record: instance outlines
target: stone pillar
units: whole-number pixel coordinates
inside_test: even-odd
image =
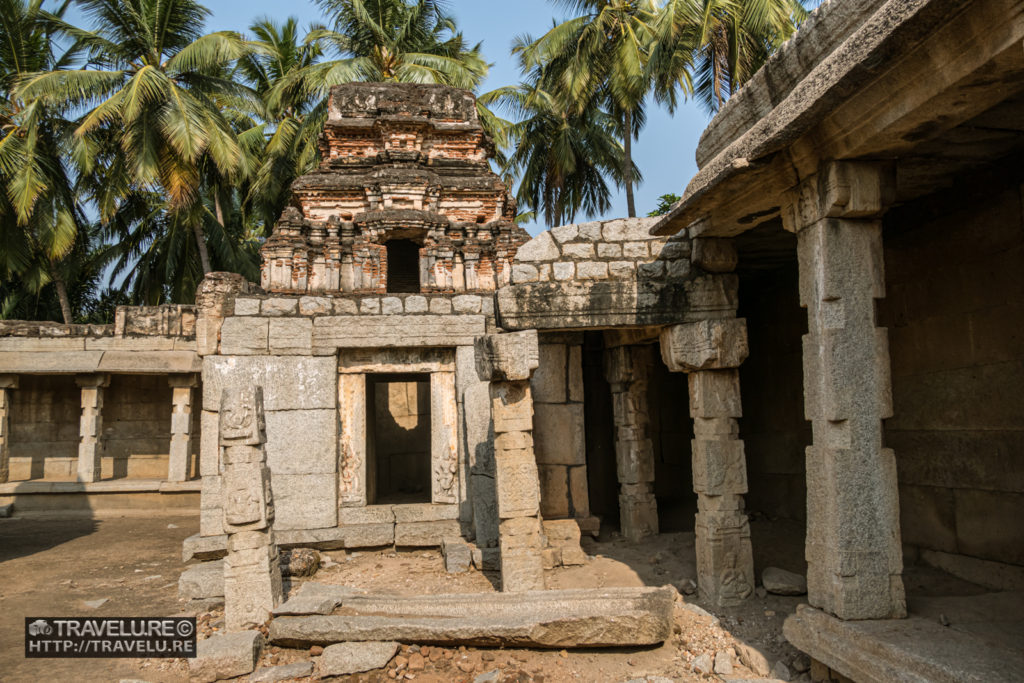
[[[604,359],[605,375],[611,386],[615,427],[615,444],[618,479],[620,483],[620,524],[622,534],[632,542],[658,533],[658,515],[653,486],[655,476],[653,446],[650,436],[647,392],[650,368],[653,362],[652,347],[646,346],[623,345],[606,349]]]
[[[18,388],[18,375],[4,374],[0,376],[0,483],[6,483],[9,479],[10,435],[10,391]]]
[[[797,233],[801,305],[808,309],[808,333],[803,339],[805,416],[812,422],[813,444],[807,448],[807,520],[808,602],[843,619],[897,618],[906,616],[902,561],[896,465],[893,451],[883,447],[882,420],[892,415],[887,332],[875,326],[875,300],[884,297],[884,281],[881,218],[895,184],[889,168],[871,163],[831,162],[800,185],[784,212],[786,228]]]
[[[273,532],[274,508],[270,474],[266,462],[262,388],[231,389],[226,387],[223,392],[219,415],[219,441],[224,450],[223,499],[224,505],[224,528],[227,535],[227,555],[224,562],[225,625],[228,632],[259,628],[270,618],[272,610],[283,601],[283,590],[278,554]]]
[[[77,375],[76,381],[81,390],[80,437],[78,459],[78,482],[94,482],[100,480],[103,451],[104,451],[102,410],[103,406],[103,389],[109,386],[110,376],[106,374]]]
[[[755,580],[748,518],[745,513],[743,496],[747,491],[747,482],[744,443],[738,437],[738,419],[742,415],[738,367],[749,354],[745,322],[742,318],[704,321],[673,326],[664,330],[661,337],[661,350],[664,361],[671,371],[688,372],[690,414],[694,422],[694,439],[691,443],[693,487],[698,496],[698,511],[695,524],[695,533],[698,585],[701,595],[719,606],[735,605],[752,594]]]
[[[186,375],[172,375],[167,378],[172,390],[171,435],[168,468],[168,481],[181,482],[189,479],[192,447],[192,404],[194,389],[198,384],[197,377],[192,374]]]
[[[533,410],[530,379],[538,364],[538,339],[536,330],[522,332],[488,335],[476,341],[477,369],[480,379],[490,382],[491,410],[495,436],[495,477],[499,522],[499,543],[501,562],[502,590],[508,592],[545,589],[541,553],[544,546],[539,508],[540,498],[540,485],[532,438]]]

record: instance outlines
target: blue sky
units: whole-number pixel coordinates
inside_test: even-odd
[[[652,103],[648,109],[648,123],[634,147],[634,158],[644,176],[644,181],[636,191],[637,213],[642,216],[655,207],[659,195],[669,193],[679,194],[696,171],[694,156],[697,142],[710,117],[694,103],[686,103],[672,116]],[[449,8],[467,39],[473,42],[482,42],[484,55],[493,64],[482,91],[519,82],[519,71],[508,50],[515,36],[526,33],[538,36],[550,27],[552,18],[562,19],[560,11],[546,0],[449,0]],[[207,26],[209,30],[246,30],[254,18],[266,16],[280,21],[291,15],[297,16],[303,25],[322,19],[319,11],[310,0],[245,0],[205,0],[204,4],[213,12]],[[626,216],[625,194],[619,193],[613,199],[612,207],[604,218]],[[535,235],[544,225],[525,225]],[[80,21],[73,9],[69,20]],[[583,216],[577,216],[578,221],[585,220]]]

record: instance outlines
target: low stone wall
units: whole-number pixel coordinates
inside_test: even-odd
[[[686,320],[731,315],[735,307],[735,276],[726,273],[735,265],[735,260],[720,267],[695,251],[685,233],[671,237],[652,237],[648,232],[657,219],[635,218],[556,227],[539,235],[518,250],[512,269],[512,284],[497,291],[499,323],[506,329],[579,329],[670,324]]]

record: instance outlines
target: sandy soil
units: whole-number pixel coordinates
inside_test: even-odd
[[[182,540],[197,530],[197,517],[134,517],[95,519],[0,519],[0,681],[117,681],[128,678],[155,681],[187,681],[187,666],[183,660],[28,660],[23,658],[23,618],[27,616],[91,615],[104,616],[172,616],[187,613],[177,598],[177,578],[184,566],[180,554]],[[693,673],[691,664],[698,656],[736,648],[742,641],[761,649],[771,666],[777,661],[801,664],[797,654],[781,637],[781,623],[801,599],[772,596],[754,598],[741,608],[707,615],[696,598],[680,596],[675,611],[675,634],[661,647],[610,650],[550,651],[404,647],[387,669],[349,677],[353,681],[415,680],[420,682],[471,681],[482,674],[496,672],[494,682],[624,681],[659,676],[685,681],[718,679]],[[547,582],[553,588],[682,584],[694,576],[693,533],[666,534],[636,545],[612,536],[600,542],[586,538],[584,546],[592,558],[586,565],[550,571]],[[496,575],[474,571],[453,575],[445,573],[440,552],[432,551],[324,552],[324,565],[314,580],[398,593],[486,592],[495,590]],[[265,651],[261,665],[283,664],[312,657],[316,653],[274,647]],[[223,627],[221,610],[199,614],[201,635]],[[737,662],[733,677],[755,679],[756,675]],[[106,598],[107,602],[93,610],[84,602]]]

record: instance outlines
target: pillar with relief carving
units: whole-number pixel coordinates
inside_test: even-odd
[[[110,375],[101,373],[76,376],[76,382],[81,389],[80,435],[77,470],[78,482],[95,482],[101,478],[102,460],[104,449],[102,409],[103,411],[104,389],[110,385]]]

